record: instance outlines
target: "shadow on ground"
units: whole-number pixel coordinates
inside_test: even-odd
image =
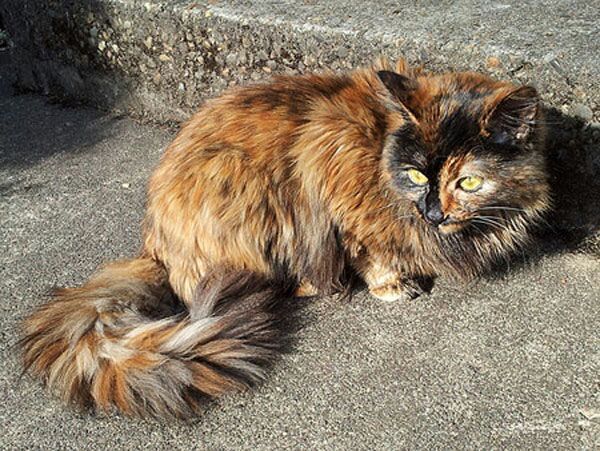
[[[81,103],[74,100],[78,91],[83,89],[92,68],[102,70],[116,81],[120,79],[120,71],[116,68],[108,68],[104,56],[93,49],[91,41],[82,35],[86,22],[70,13],[72,5],[64,4],[65,10],[63,14],[57,14],[55,10],[42,19],[33,21],[25,14],[19,14],[20,9],[7,2],[0,5],[0,36],[4,37],[0,44],[0,136],[12,136],[12,142],[19,141],[18,148],[7,142],[0,150],[0,166],[9,172],[39,164],[56,154],[76,154],[85,152],[111,135],[119,115],[115,114],[108,115],[88,110],[77,110]],[[0,181],[0,194],[7,195],[17,189],[32,189],[27,184],[21,185],[14,180]],[[18,95],[29,93],[44,94],[47,102],[37,99],[38,108],[31,108],[31,102]],[[66,122],[56,125],[51,109],[63,109]],[[48,35],[54,36],[52,42],[47,42],[42,53],[37,46],[36,40]],[[67,66],[76,60],[81,64],[79,71]],[[10,27],[22,30],[28,30],[28,33],[11,33]],[[15,117],[28,117],[26,121],[15,122]],[[100,2],[93,1],[101,14]],[[52,69],[48,71],[39,70],[40,66]],[[56,104],[46,109],[44,103]],[[111,111],[112,105],[104,105]],[[36,62],[30,64],[29,57]],[[113,103],[119,103],[116,97]]]
[[[501,262],[495,267],[493,276],[503,277],[514,268],[534,264],[543,256],[572,252],[583,253],[600,259],[600,128],[583,122],[575,117],[566,115],[554,108],[547,107],[546,112],[546,121],[548,125],[547,148],[547,159],[552,196],[553,208],[539,228],[535,232],[531,244],[521,253],[516,255],[508,262]]]
[[[558,242],[562,242],[570,250],[577,249],[600,256],[600,189],[600,126],[587,124],[575,118],[563,114],[555,109],[549,109],[547,115],[549,130],[547,147],[549,168],[554,199],[554,210],[548,219],[550,226],[546,236],[553,238]]]

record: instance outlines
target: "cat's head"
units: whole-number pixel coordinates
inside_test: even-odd
[[[388,107],[396,110],[403,118],[402,124],[388,135],[382,157],[383,173],[396,196],[410,205],[415,216],[435,232],[446,235],[465,230],[506,230],[515,220],[532,221],[548,208],[549,199],[546,170],[542,151],[543,131],[538,95],[532,87],[519,87],[475,73],[453,73],[434,76],[407,76],[389,71],[378,71],[377,75],[385,87]]]

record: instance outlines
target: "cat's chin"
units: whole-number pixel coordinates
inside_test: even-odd
[[[466,222],[454,222],[446,224],[442,224],[438,226],[438,231],[443,234],[446,235],[452,234],[464,229],[466,225]]]

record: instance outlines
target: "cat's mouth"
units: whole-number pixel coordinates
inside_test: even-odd
[[[424,221],[427,225],[443,234],[450,234],[455,233],[463,229],[467,226],[471,218],[459,219],[453,216],[448,215],[435,219],[434,219],[420,211],[417,206],[416,210],[417,210],[422,221]]]
[[[444,235],[450,235],[461,231],[470,226],[480,231],[490,225],[494,225],[491,220],[486,218],[486,222],[478,221],[478,216],[470,212],[460,211],[457,216],[453,213],[445,215],[443,213],[438,217],[434,217],[425,213],[415,204],[415,208],[421,220],[434,230]],[[480,222],[480,226],[476,224]]]

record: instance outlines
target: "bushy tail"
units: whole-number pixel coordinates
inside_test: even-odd
[[[185,416],[195,412],[203,398],[217,396],[225,392],[242,389],[263,377],[262,365],[275,355],[280,340],[269,308],[278,296],[278,291],[258,276],[246,272],[205,279],[198,288],[196,301],[191,312],[174,313],[165,269],[149,258],[112,263],[104,268],[82,287],[58,290],[51,301],[37,309],[25,322],[22,344],[25,367],[38,376],[67,402],[107,411],[115,408],[129,415]]]

